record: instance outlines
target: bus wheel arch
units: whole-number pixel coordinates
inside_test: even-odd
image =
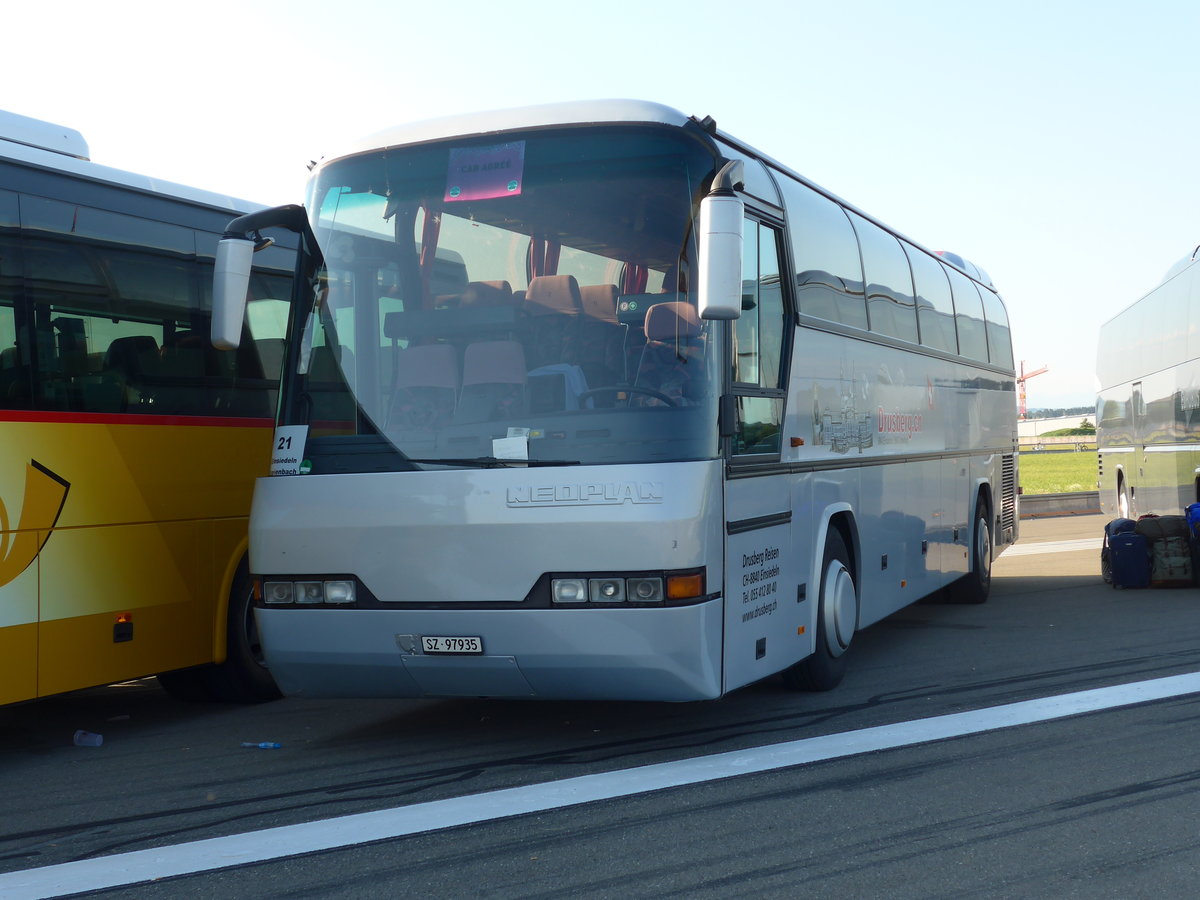
[[[833,689],[842,681],[846,668],[846,660],[859,619],[858,597],[852,519],[848,514],[834,516],[830,521],[824,539],[824,549],[815,592],[816,609],[815,646],[812,654],[782,672],[785,685],[794,689],[809,691],[825,691]]]
[[[1129,491],[1128,485],[1125,478],[1123,469],[1118,468],[1117,475],[1116,501],[1117,507],[1117,516],[1121,518],[1133,518],[1132,514],[1133,508]]]
[[[248,559],[243,556],[233,576],[228,595],[228,604],[224,622],[226,637],[226,652],[224,661],[206,669],[210,692],[214,699],[225,702],[258,703],[278,699],[281,695],[263,659],[253,607],[253,580],[249,572]]]
[[[224,636],[225,658],[223,662],[161,674],[157,678],[166,692],[176,699],[188,701],[217,701],[231,703],[262,703],[279,698],[281,694],[263,660],[253,609],[253,581],[249,572],[248,561],[244,555],[232,575],[226,603],[221,605],[222,614],[215,624]]]

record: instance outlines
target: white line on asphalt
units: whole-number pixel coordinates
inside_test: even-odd
[[[617,771],[573,777],[562,780],[239,834],[8,873],[0,875],[0,896],[10,900],[37,900],[262,862],[633,795],[986,732],[1200,692],[1200,676],[1197,672],[800,740]]]
[[[1022,544],[1018,543],[1006,549],[1000,559],[1008,557],[1085,550],[1099,551],[1103,542],[1103,538],[1086,538],[1073,540],[1035,542]]]

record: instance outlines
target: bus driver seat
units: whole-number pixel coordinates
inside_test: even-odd
[[[454,416],[460,384],[456,349],[450,344],[438,343],[411,346],[397,352],[395,382],[387,428],[411,428],[436,429],[450,422]]]
[[[676,405],[689,405],[698,402],[703,362],[703,339],[702,324],[694,307],[685,301],[671,301],[653,305],[647,312],[644,327],[646,340],[633,385],[655,391],[666,396]],[[633,406],[659,406],[668,405],[660,399],[648,394],[634,393],[630,399]]]
[[[465,349],[459,403],[454,416],[455,423],[472,423],[505,420],[525,414],[528,410],[525,355],[521,344],[513,339],[470,343]]]

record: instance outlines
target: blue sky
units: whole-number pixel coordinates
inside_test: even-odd
[[[744,2],[607,0],[604,4],[463,0],[435,3],[208,0],[192,20],[171,2],[23,3],[5,12],[5,33],[24,37],[5,46],[6,89],[0,108],[74,127],[84,133],[96,162],[266,203],[299,202],[309,162],[349,139],[400,123],[444,114],[575,99],[630,97],[661,102],[698,116],[712,115],[723,129],[766,152],[932,249],[953,249],[988,269],[1008,304],[1017,356],[1030,369],[1050,367],[1027,384],[1030,407],[1092,404],[1096,337],[1100,324],[1156,285],[1170,265],[1200,244],[1196,101],[1200,80],[1193,44],[1200,27],[1200,3],[1144,1],[1140,4],[1014,0],[994,6],[934,1]]]

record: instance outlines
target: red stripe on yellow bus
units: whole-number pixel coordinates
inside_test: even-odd
[[[120,425],[142,425],[271,428],[274,424],[272,419],[260,417],[180,416],[174,415],[116,414],[13,410],[0,410],[0,423],[7,422],[31,423],[35,422],[81,424]]]

